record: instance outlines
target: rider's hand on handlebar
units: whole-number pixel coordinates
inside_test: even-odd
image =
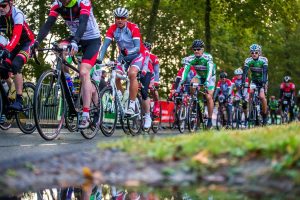
[[[68,47],[71,52],[72,57],[74,55],[78,52],[78,45],[76,41],[74,40],[72,40],[68,46]]]
[[[5,59],[10,57],[10,53],[5,47],[1,52],[0,58],[1,57],[4,61]]]

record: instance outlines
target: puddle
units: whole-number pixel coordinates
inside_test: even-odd
[[[88,186],[86,185],[81,187],[54,188],[41,190],[33,192],[27,192],[19,194],[14,194],[10,196],[4,196],[0,197],[0,200],[65,200],[202,200],[215,200],[219,199],[221,200],[226,199],[235,200],[270,199],[274,200],[285,199],[295,199],[292,197],[288,197],[284,194],[271,195],[265,194],[258,194],[252,191],[244,192],[239,191],[233,188],[229,188],[219,185],[215,185],[182,187],[175,187],[177,186],[169,187],[118,187],[106,185],[98,185]]]

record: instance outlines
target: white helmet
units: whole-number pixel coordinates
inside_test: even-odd
[[[240,68],[239,68],[235,70],[234,73],[236,75],[242,75],[243,74],[243,70]]]
[[[9,44],[9,39],[3,34],[1,32],[0,37],[0,47],[4,47],[7,46],[8,42]]]
[[[114,16],[117,17],[124,18],[128,18],[128,10],[125,8],[120,7],[114,10]]]

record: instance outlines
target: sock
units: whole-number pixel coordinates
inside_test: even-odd
[[[82,116],[85,117],[89,117],[89,108],[85,107],[84,106]]]

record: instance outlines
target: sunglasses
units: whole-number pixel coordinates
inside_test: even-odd
[[[124,17],[115,17],[116,20],[122,20],[122,21],[127,19]]]
[[[196,51],[201,51],[202,49],[203,48],[199,48],[195,49],[192,50]]]
[[[2,8],[6,8],[8,4],[0,4],[1,9]]]
[[[259,54],[259,52],[251,52],[251,54]]]

